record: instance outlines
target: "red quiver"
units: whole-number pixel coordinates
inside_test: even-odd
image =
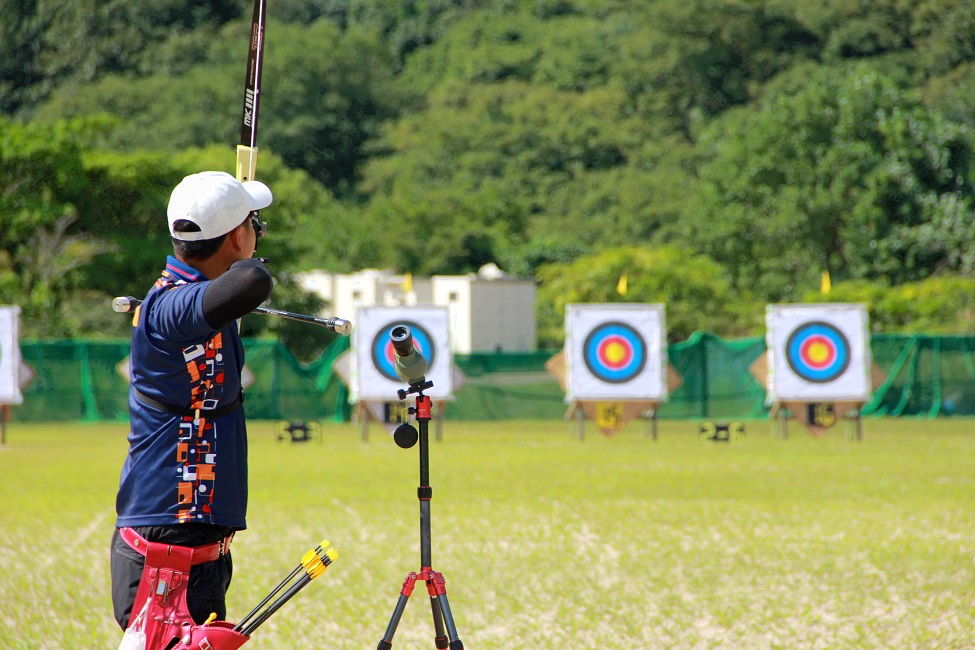
[[[174,650],[237,650],[250,638],[232,629],[235,624],[224,621],[216,621],[207,625],[193,627],[190,631],[188,642],[185,636]]]
[[[233,624],[219,621],[204,625],[197,625],[188,611],[186,595],[194,549],[190,548],[140,540],[146,548],[145,557],[146,561],[135,602],[134,611],[140,611],[150,598],[144,622],[144,631],[146,639],[146,650],[163,650],[167,648],[175,648],[179,650],[235,650],[245,643],[250,637],[233,630]]]

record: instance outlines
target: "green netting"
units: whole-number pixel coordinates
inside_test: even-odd
[[[877,334],[871,338],[871,349],[876,364],[886,375],[886,379],[875,391],[874,398],[864,409],[865,414],[901,416],[975,415],[975,336],[944,336]]]
[[[24,340],[21,345],[24,360],[36,375],[24,391],[24,403],[12,410],[15,421],[125,420],[127,416],[127,382],[115,369],[129,355],[129,340]],[[874,360],[886,377],[863,412],[868,415],[918,416],[975,415],[975,336],[945,336],[874,334],[870,340]],[[764,388],[749,374],[749,366],[766,351],[764,337],[727,340],[708,333],[695,333],[689,340],[668,346],[669,362],[683,379],[659,413],[662,418],[751,418],[767,416]],[[544,367],[555,351],[525,353],[491,353],[455,355],[455,364],[467,378],[445,410],[446,419],[460,420],[554,419],[563,417],[567,409],[559,385]],[[252,419],[347,419],[350,415],[347,389],[332,368],[334,360],[349,348],[349,338],[339,338],[314,362],[302,365],[279,341],[250,339],[244,341],[248,367],[255,381],[247,390],[246,412]]]
[[[766,351],[765,339],[761,337],[728,340],[709,333],[696,332],[687,341],[670,345],[668,349],[669,364],[680,374],[683,383],[671,393],[669,401],[661,407],[659,417],[682,418],[745,418],[759,417],[766,413],[764,389],[749,372],[749,366]]]
[[[455,393],[455,400],[448,405],[444,416],[449,419],[467,420],[546,419],[559,419],[567,412],[563,393],[557,381],[545,370],[545,363],[554,355],[553,351],[527,353],[486,353],[454,356],[454,363],[466,376],[465,382]]]
[[[37,375],[24,391],[24,403],[13,410],[14,419],[23,421],[102,420],[124,420],[128,418],[127,382],[116,368],[127,359],[130,347],[128,340],[97,341],[91,340],[26,340],[21,343],[22,359]],[[341,419],[349,417],[348,392],[340,379],[331,369],[336,357],[349,348],[348,338],[339,338],[333,343],[320,358],[309,364],[300,364],[283,344],[274,340],[248,339],[244,341],[247,368],[254,375],[254,382],[246,390],[246,405],[248,416],[257,419]]]

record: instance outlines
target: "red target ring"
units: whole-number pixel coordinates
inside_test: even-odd
[[[621,336],[615,335],[610,335],[600,341],[597,347],[597,356],[600,362],[606,367],[613,370],[618,370],[624,368],[631,363],[634,355],[634,351],[631,342]]]
[[[813,335],[801,342],[800,349],[800,355],[804,363],[810,368],[821,369],[827,368],[835,362],[837,355],[835,343],[826,337],[819,335]]]

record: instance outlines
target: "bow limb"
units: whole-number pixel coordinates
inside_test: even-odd
[[[250,41],[244,92],[240,142],[237,147],[237,180],[243,182],[255,179],[258,155],[257,142],[257,131],[262,73],[266,0],[255,0],[250,35]]]

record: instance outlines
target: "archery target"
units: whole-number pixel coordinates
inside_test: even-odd
[[[402,306],[398,307],[366,307],[358,309],[352,340],[352,367],[350,387],[350,401],[398,401],[397,390],[406,388],[407,384],[396,376],[394,365],[395,353],[389,338],[390,331],[398,325],[407,325],[411,331],[415,346],[427,361],[428,369],[425,378],[435,383],[433,388],[423,392],[433,398],[452,398],[452,357],[449,347],[449,330],[447,309],[443,307]]]
[[[767,309],[767,341],[769,352],[769,391],[774,400],[837,401],[867,401],[871,395],[870,371],[871,361],[869,346],[866,305],[816,304],[812,305],[770,305]]]
[[[567,402],[582,400],[664,400],[667,395],[666,370],[667,366],[665,313],[663,305],[630,304],[567,305],[566,318]]]
[[[21,404],[24,400],[21,392],[20,373],[22,363],[19,342],[19,320],[20,308],[16,306],[2,306],[0,310],[0,404]]]

